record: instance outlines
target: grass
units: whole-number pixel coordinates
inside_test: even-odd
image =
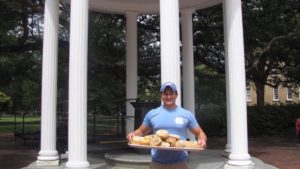
[[[0,133],[14,133],[14,132],[18,133],[22,133],[23,131],[23,118],[22,116],[18,116],[17,115],[16,120],[14,115],[3,115],[0,120]],[[96,131],[102,131],[110,132],[110,130],[116,130],[117,124],[118,122],[121,129],[122,125],[121,127],[121,121],[118,121],[112,117],[108,116],[96,116]],[[40,131],[40,116],[38,116],[26,115],[24,119],[24,133],[36,133]],[[93,125],[94,125],[93,121],[93,117],[89,117],[88,123],[88,127],[91,133],[93,130]]]
[[[23,126],[22,121],[23,123],[23,118],[22,116],[18,116],[17,115],[16,120],[14,115],[3,115],[0,120],[0,133],[6,133],[15,132],[15,129],[17,133],[18,133],[23,131]],[[24,131],[26,133],[33,133],[39,131],[40,127],[40,117],[38,116],[31,116],[29,115],[24,117]]]

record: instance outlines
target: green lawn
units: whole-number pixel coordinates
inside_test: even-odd
[[[0,133],[14,133],[16,129],[16,133],[22,133],[23,131],[23,120],[22,116],[17,116],[16,120],[14,116],[15,115],[3,115],[0,120]],[[116,130],[117,124],[118,123],[120,128],[122,127],[121,125],[121,121],[118,121],[112,117],[108,116],[97,116],[96,119],[96,131],[105,131]],[[24,133],[36,133],[40,131],[40,117],[38,116],[31,116],[27,115],[24,119],[25,123],[24,124]],[[94,127],[93,126],[94,124],[93,117],[89,117],[88,124],[88,126],[89,130],[93,131]]]
[[[16,130],[18,133],[23,131],[23,123],[22,125],[23,120],[22,116],[17,116],[16,120],[15,117],[12,115],[5,115],[1,117],[0,122],[0,133],[5,133],[14,132],[16,127]],[[24,121],[24,131],[25,133],[29,133],[38,132],[40,127],[40,117],[38,116],[31,116],[27,115],[29,116],[25,116]],[[16,125],[15,124],[16,121]]]

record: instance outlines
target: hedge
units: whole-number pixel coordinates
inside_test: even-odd
[[[300,105],[290,105],[285,105],[273,106],[267,105],[261,109],[255,106],[247,107],[248,133],[249,137],[271,136],[274,137],[296,137],[295,124],[296,118],[300,118]],[[196,115],[197,120],[208,136],[227,136],[226,111],[226,105],[205,104],[207,105],[201,105],[200,109]]]

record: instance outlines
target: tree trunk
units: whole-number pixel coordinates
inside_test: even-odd
[[[265,85],[260,83],[255,83],[256,88],[257,100],[257,105],[259,108],[263,108],[264,106],[265,101],[264,97]]]

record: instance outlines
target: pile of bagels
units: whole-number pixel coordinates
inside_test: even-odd
[[[134,136],[133,138],[130,142],[130,144],[135,144],[149,146],[171,147],[186,148],[201,148],[201,146],[196,142],[198,141],[192,141],[180,140],[180,136],[173,134],[167,132],[169,131],[161,129],[156,131],[155,134],[152,134],[144,136]]]

